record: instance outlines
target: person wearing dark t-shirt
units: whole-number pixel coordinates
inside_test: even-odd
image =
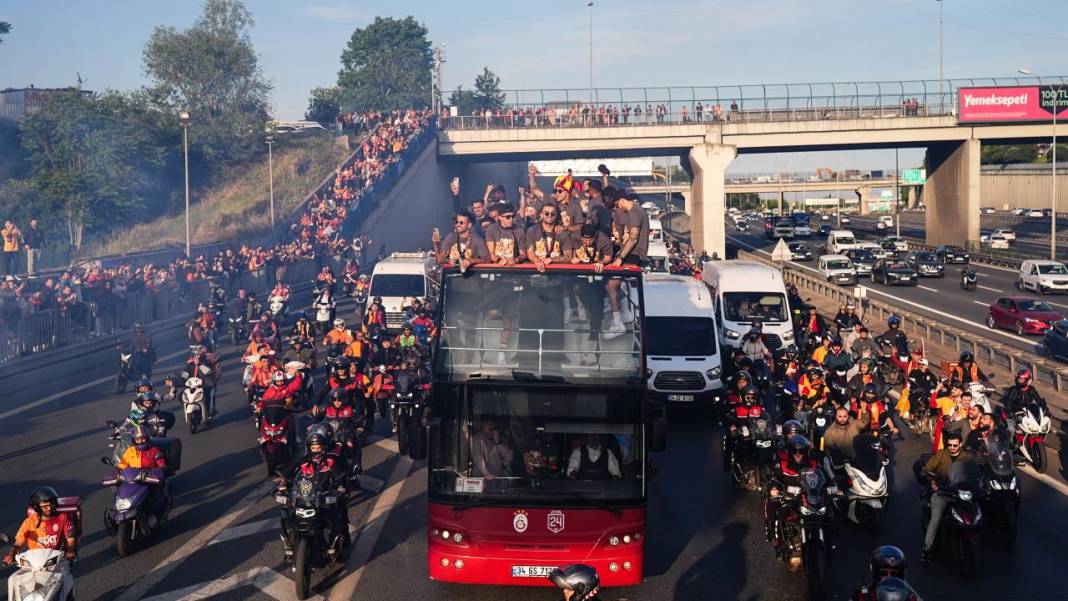
[[[526,261],[525,243],[525,232],[521,227],[515,224],[516,218],[516,208],[509,203],[505,203],[497,208],[497,223],[491,224],[486,231],[486,242],[491,259],[500,265],[512,265]]]
[[[563,245],[566,238],[565,234],[558,232],[558,211],[556,207],[546,203],[541,209],[540,215],[541,219],[540,223],[526,230],[525,246],[528,260],[535,264],[539,272],[543,272],[546,266],[552,263],[564,262],[566,259],[563,252]]]
[[[642,265],[647,258],[649,241],[649,220],[647,212],[639,206],[635,195],[629,191],[621,195],[617,203],[618,210],[615,216],[616,221],[615,225],[620,237],[620,249],[614,261],[617,266],[626,264]]]
[[[432,243],[438,264],[458,263],[461,269],[465,270],[470,266],[490,261],[490,254],[483,239],[472,232],[472,216],[465,212],[455,216],[453,222],[455,230],[442,241],[439,232],[435,231],[432,237]]]
[[[594,224],[588,223],[582,226],[580,237],[569,239],[565,247],[565,253],[572,264],[587,264],[594,265],[595,269],[599,274],[603,270],[603,266],[611,261],[613,256],[613,247],[608,237],[601,233]]]

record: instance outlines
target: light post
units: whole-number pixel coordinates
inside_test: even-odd
[[[589,10],[589,47],[588,70],[589,102],[592,108],[593,100],[593,8],[594,4],[592,0],[587,3]]]
[[[269,132],[266,137],[266,142],[268,147],[269,157],[269,189],[270,211],[270,220],[272,231],[273,232],[275,225],[275,207],[273,189],[273,134]]]
[[[185,253],[187,258],[191,256],[190,216],[189,207],[190,206],[188,148],[188,127],[190,123],[190,113],[186,110],[181,110],[178,115],[179,121],[183,129],[184,174],[185,194]]]
[[[943,67],[944,47],[944,34],[943,5],[943,0],[937,0],[939,7],[939,114],[944,114],[944,71]]]
[[[899,213],[900,193],[900,188],[899,149],[895,147],[895,168],[894,175],[895,179],[894,184],[894,209],[895,235],[900,239],[900,217]]]
[[[1064,85],[1063,81],[1059,86],[1051,86],[1053,94],[1052,108],[1051,112],[1052,116],[1051,177],[1051,185],[1052,191],[1051,195],[1050,246],[1050,260],[1056,261],[1056,245],[1057,193],[1057,132],[1056,127],[1060,93]],[[1032,75],[1031,69],[1019,68],[1018,73],[1024,75]],[[1035,74],[1040,86],[1039,93],[1041,99],[1042,76]]]

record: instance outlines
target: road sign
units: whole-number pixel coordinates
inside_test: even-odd
[[[926,169],[907,169],[902,171],[901,176],[905,184],[925,184],[926,180]]]
[[[772,260],[778,262],[786,262],[791,260],[792,256],[787,244],[784,239],[780,238],[778,243],[773,250],[771,256]]]

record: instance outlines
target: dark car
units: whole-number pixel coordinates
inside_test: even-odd
[[[814,259],[811,251],[805,244],[796,242],[788,244],[788,248],[791,253],[791,260],[796,261],[810,261]]]
[[[1053,323],[1051,327],[1045,331],[1043,342],[1043,354],[1046,356],[1061,359],[1068,359],[1068,320],[1060,320]]]
[[[872,270],[872,281],[881,283],[884,285],[918,285],[918,276],[916,272],[908,262],[890,259],[883,259],[876,262]]]
[[[868,250],[864,249],[851,249],[843,253],[851,259],[856,269],[858,276],[870,276],[873,268],[878,259]]]
[[[879,240],[879,246],[887,253],[889,257],[896,258],[903,253],[897,247],[894,241],[890,240]]]
[[[961,247],[953,245],[943,245],[936,249],[935,254],[942,263],[947,264],[951,263],[960,264],[966,264],[970,262],[970,254]]]
[[[821,224],[817,231],[819,235],[824,236],[828,235],[833,229],[831,225],[827,224]]]
[[[770,216],[764,217],[764,232],[765,236],[769,239],[773,238],[774,234],[773,230],[774,228],[774,218]]]
[[[921,277],[945,277],[945,267],[943,263],[934,253],[923,251],[911,251],[906,254],[905,259]]]
[[[991,329],[1002,328],[1013,329],[1019,337],[1028,334],[1042,334],[1052,327],[1052,323],[1065,319],[1063,315],[1055,310],[1043,300],[1025,297],[1000,297],[989,306],[986,323]]]
[[[737,230],[742,231],[750,231],[750,226],[747,222],[743,221],[737,221],[735,225]]]

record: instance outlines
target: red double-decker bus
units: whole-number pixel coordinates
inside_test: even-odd
[[[429,425],[429,479],[428,560],[431,579],[455,582],[518,585],[548,585],[546,577],[553,568],[572,563],[593,565],[607,586],[638,584],[642,576],[649,471],[648,452],[663,446],[664,420],[648,403],[641,332],[643,318],[640,270],[607,267],[602,274],[568,265],[551,267],[541,274],[531,267],[476,266],[464,273],[448,268],[443,273],[439,345],[436,353]]]

